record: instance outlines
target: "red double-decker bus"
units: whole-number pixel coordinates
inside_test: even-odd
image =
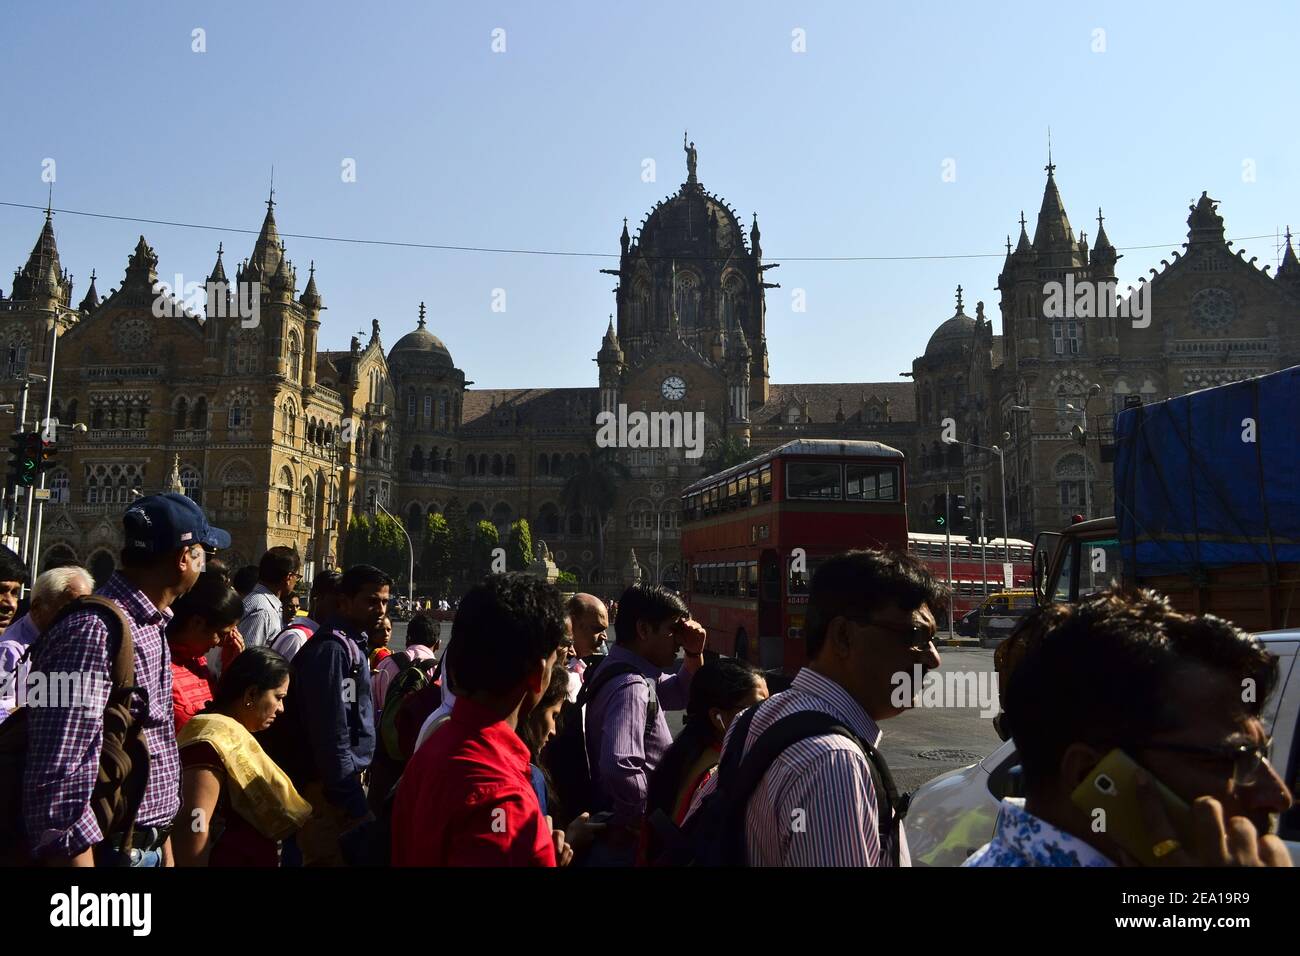
[[[1032,587],[1031,564],[1033,546],[1028,540],[1010,539],[1005,548],[1002,538],[989,538],[985,544],[972,543],[963,535],[952,535],[951,541],[943,534],[912,532],[908,536],[908,550],[924,563],[939,581],[950,583],[950,599],[954,620],[959,622],[966,613],[980,606],[987,596],[995,593]],[[1012,586],[1006,587],[1003,565],[1009,562],[1012,566]],[[952,578],[948,576],[948,548],[952,550]]]
[[[685,596],[694,617],[708,629],[710,649],[792,674],[806,662],[804,631],[808,584],[816,567],[829,556],[845,550],[864,547],[907,549],[905,456],[895,448],[872,441],[795,440],[695,483],[683,491],[681,550],[686,567]]]

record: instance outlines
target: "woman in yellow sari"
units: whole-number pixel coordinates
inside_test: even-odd
[[[282,711],[289,683],[290,666],[282,656],[264,646],[245,649],[223,673],[214,700],[184,726],[178,738],[182,770],[182,805],[171,836],[177,866],[278,866],[280,842],[295,833],[311,814],[311,807],[296,791],[287,775],[267,755],[252,734],[267,729]]]

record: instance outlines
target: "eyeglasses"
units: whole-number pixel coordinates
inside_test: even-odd
[[[1233,783],[1240,786],[1252,785],[1258,777],[1263,766],[1270,761],[1273,744],[1272,738],[1268,738],[1262,745],[1250,744],[1210,746],[1170,743],[1143,743],[1140,749],[1162,750],[1192,754],[1225,761],[1231,760],[1233,764]]]
[[[871,626],[903,637],[908,648],[923,650],[928,648],[934,635],[930,628],[922,624],[912,623],[904,627],[897,627],[881,623],[866,617],[856,617],[848,615],[843,615],[846,619],[862,625]]]

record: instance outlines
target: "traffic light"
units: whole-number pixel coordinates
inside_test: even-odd
[[[940,531],[944,531],[947,526],[947,505],[945,493],[937,493],[934,497],[932,510],[934,526]]]
[[[951,523],[952,534],[963,534],[968,532],[970,527],[966,506],[966,496],[961,494],[953,494],[950,501],[949,516]]]
[[[55,466],[53,459],[57,450],[53,443],[44,442],[39,432],[24,432],[13,435],[13,454],[6,483],[30,488],[35,485],[41,473]]]
[[[973,508],[973,513],[970,517],[966,535],[968,541],[972,543],[979,543],[981,538],[982,517],[983,509],[982,498],[978,496],[974,499]]]

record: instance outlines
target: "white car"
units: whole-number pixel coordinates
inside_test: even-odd
[[[958,866],[991,839],[1002,797],[1022,795],[1018,755],[1013,741],[1006,741],[981,762],[942,775],[924,784],[914,793],[906,819],[907,840],[914,866]],[[1300,743],[1296,726],[1300,720],[1300,668],[1296,664],[1300,638],[1300,628],[1262,633],[1257,635],[1279,659],[1279,682],[1264,710],[1263,719],[1273,738],[1273,764],[1295,794],[1300,788]],[[1300,804],[1282,816],[1278,833],[1286,844],[1294,863],[1300,867]]]

